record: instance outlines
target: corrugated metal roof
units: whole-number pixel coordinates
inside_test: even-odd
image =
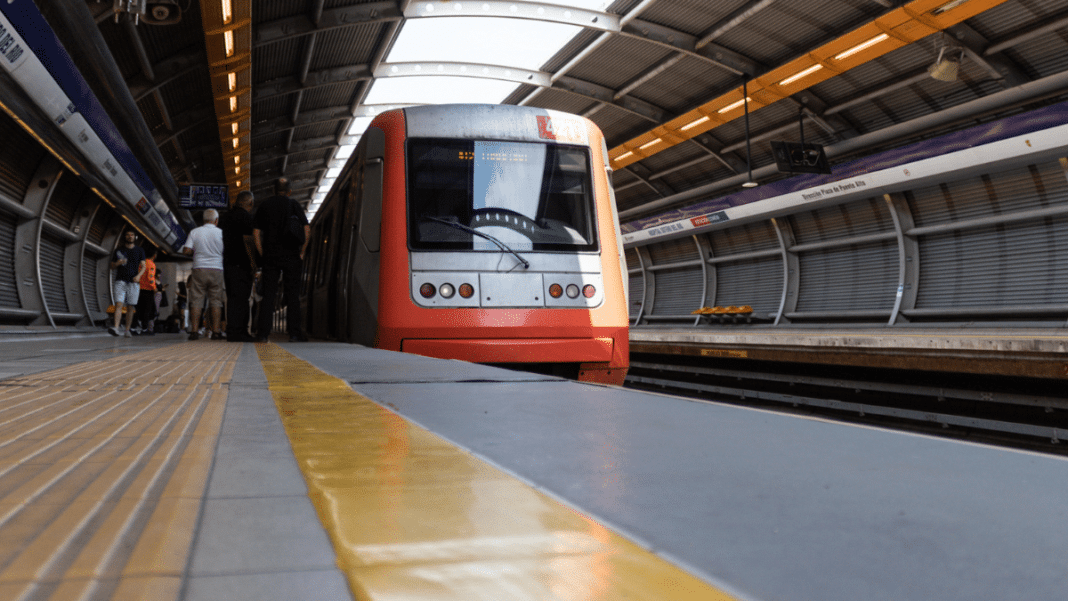
[[[606,36],[601,29],[587,28],[540,67],[560,80],[598,86],[620,102],[644,103],[643,109],[663,111],[659,122],[593,95],[521,84],[505,101],[589,115],[604,132],[612,149],[737,88],[745,76],[760,76],[907,3],[852,0],[722,0],[657,0],[591,52],[586,50]],[[944,37],[954,47],[971,42],[973,55],[964,59],[957,82],[939,82],[925,75],[938,53],[941,36],[930,36],[816,84],[787,100],[753,111],[750,123],[754,166],[771,163],[769,139],[797,140],[796,122],[802,106],[814,113],[831,132],[808,117],[805,140],[827,144],[929,116],[1026,82],[1068,72],[1068,8],[1063,0],[1009,0],[966,20]],[[252,103],[253,182],[261,182],[291,172],[303,184],[314,183],[321,174],[309,166],[301,143],[333,137],[337,146],[346,132],[347,118],[367,93],[367,74],[393,41],[401,18],[395,6],[371,0],[325,0],[321,6],[324,28],[315,29],[316,0],[256,0],[253,4],[252,94],[271,85],[272,95]],[[208,181],[221,178],[223,168],[207,64],[192,72],[175,76],[185,57],[205,52],[198,2],[189,2],[178,25],[159,26],[115,24],[111,6],[90,4],[101,32],[128,84],[141,94],[138,105],[150,130],[166,147],[163,154],[172,171]],[[643,159],[632,168],[646,175],[671,171],[654,179],[678,192],[736,175],[716,159],[678,168],[706,153],[686,142]],[[726,147],[725,160],[745,164],[743,120],[735,119],[702,135],[714,149]],[[642,183],[624,166],[614,178],[626,186],[617,197],[621,208],[640,207],[665,193]],[[899,140],[879,142],[880,148],[960,126],[952,124],[913,131]],[[641,0],[617,0],[606,11],[622,18],[641,4]],[[137,35],[157,79],[149,82],[130,34]],[[1019,111],[1023,101],[975,116],[986,120]],[[622,89],[653,70],[660,70],[629,90]],[[1068,97],[1068,89],[1063,89],[1039,102]],[[274,41],[265,42],[257,35],[267,27]],[[300,79],[305,68],[310,74],[302,94]],[[319,162],[330,156],[332,147],[317,154]],[[1008,76],[995,78],[993,69],[1005,69]],[[330,17],[348,8],[344,19]],[[331,83],[317,83],[329,72]],[[533,40],[515,40],[516,45],[532,44]],[[377,14],[357,9],[375,6]],[[856,152],[875,152],[877,145]],[[308,201],[310,190],[298,197]]]

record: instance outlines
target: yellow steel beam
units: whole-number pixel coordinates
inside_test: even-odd
[[[914,0],[748,82],[750,113],[842,73],[867,63],[892,51],[950,27],[1001,4],[1007,0]],[[672,120],[624,143],[608,151],[613,168],[620,169],[743,116],[743,92],[740,86]]]

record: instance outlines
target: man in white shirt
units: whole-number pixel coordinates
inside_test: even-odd
[[[191,231],[182,249],[183,254],[193,257],[192,275],[189,279],[188,289],[189,305],[191,316],[191,329],[188,340],[195,340],[199,338],[198,330],[205,295],[207,297],[210,311],[212,333],[209,337],[213,340],[224,340],[221,330],[221,316],[225,293],[223,263],[223,250],[224,246],[222,230],[216,226],[220,215],[215,209],[207,209],[203,215],[203,225]]]

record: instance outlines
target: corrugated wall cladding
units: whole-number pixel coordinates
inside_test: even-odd
[[[106,260],[86,255],[82,259],[82,291],[86,301],[89,310],[98,312],[102,310],[98,301],[97,278],[97,270],[100,269],[100,261]]]
[[[28,134],[12,120],[5,115],[0,115],[0,140],[4,140],[0,147],[0,192],[16,202],[22,203],[32,178],[46,151]]]
[[[65,172],[59,179],[49,201],[46,210],[46,217],[55,224],[69,229],[74,219],[77,207],[81,202],[83,196],[87,191],[85,185],[70,172]]]
[[[700,258],[699,251],[697,246],[692,237],[689,236],[651,245],[648,248],[653,265],[662,265],[692,260]]]
[[[884,310],[889,314],[895,304],[899,272],[899,265],[896,240],[883,243],[853,246],[810,252],[799,255],[799,296],[796,310],[800,312],[822,312],[868,310]]]
[[[933,225],[1051,206],[1068,202],[1068,181],[1059,163],[1051,162],[1015,169],[993,175],[986,175],[935,186],[920,188],[906,195],[908,199],[916,226]]]
[[[916,308],[1005,307],[1068,303],[1068,216],[979,228],[924,237],[920,239],[920,276]]]
[[[0,306],[19,308],[20,304],[16,288],[18,284],[15,275],[14,258],[15,254],[14,249],[15,232],[17,224],[17,218],[0,212],[0,282],[10,283],[0,287]]]
[[[733,306],[751,305],[757,315],[764,317],[778,312],[780,305],[783,286],[783,267],[781,258],[771,258],[733,263],[724,263],[715,265],[715,274],[717,286],[716,297],[705,302],[710,306]]]
[[[98,245],[102,243],[106,232],[107,223],[106,222],[107,216],[111,214],[109,210],[101,208],[94,217],[89,230],[88,237],[88,241]]]
[[[63,278],[64,264],[64,241],[43,232],[40,241],[40,270],[41,282],[48,307],[52,312],[68,312],[68,309]]]
[[[826,207],[811,211],[796,214],[789,217],[789,222],[795,237],[795,241],[799,244],[895,231],[894,225],[885,201],[881,198],[870,198],[841,205]]]
[[[723,257],[750,252],[767,250],[781,247],[779,241],[772,224],[768,221],[764,221],[744,225],[730,229],[717,231],[707,236],[711,244],[713,257]]]
[[[703,306],[702,297],[704,286],[702,269],[699,267],[659,270],[653,273],[655,280],[656,290],[651,315],[678,315],[689,314],[693,311]]]

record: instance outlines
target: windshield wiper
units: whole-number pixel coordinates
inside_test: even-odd
[[[518,254],[518,253],[495,237],[477,230],[461,223],[431,216],[424,217],[429,220],[447,225],[486,239],[497,245],[500,249],[513,255],[516,259],[522,263],[525,269],[530,267],[529,262]]]

